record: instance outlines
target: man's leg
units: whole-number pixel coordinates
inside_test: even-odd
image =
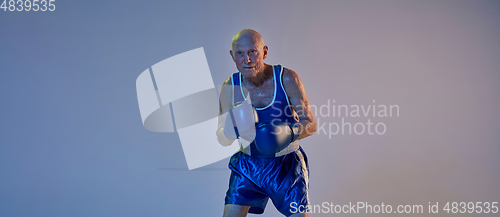
[[[224,208],[224,210],[223,217],[246,217],[248,212],[250,208],[250,206],[245,206],[233,204],[226,204]]]

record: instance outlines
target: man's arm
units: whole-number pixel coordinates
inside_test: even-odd
[[[299,135],[298,139],[304,138],[314,134],[316,131],[316,122],[304,88],[302,83],[299,77],[296,72],[290,69],[284,68],[283,75],[283,84],[286,92],[288,96],[290,102],[293,108],[297,114],[299,118],[299,122],[298,123],[300,135]]]
[[[227,138],[224,133],[224,125],[226,118],[226,117],[229,113],[227,112],[231,109],[232,105],[232,87],[231,78],[228,78],[223,84],[220,94],[219,99],[219,106],[218,127],[216,132],[217,138],[219,143],[224,146],[228,146],[232,144],[235,140]]]

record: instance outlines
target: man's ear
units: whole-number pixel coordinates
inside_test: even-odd
[[[231,57],[233,60],[234,62],[234,57],[232,53],[232,50],[229,51],[229,52],[231,56]]]
[[[263,58],[264,59],[268,58],[267,57],[268,51],[268,47],[266,44],[263,48],[263,53],[264,51]]]

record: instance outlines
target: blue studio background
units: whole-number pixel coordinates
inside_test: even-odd
[[[319,107],[334,99],[336,104],[359,105],[399,105],[400,115],[396,117],[373,117],[371,121],[384,123],[387,129],[384,135],[325,135],[322,130],[300,142],[309,157],[310,169],[310,196],[312,205],[327,202],[341,205],[359,202],[378,204],[422,204],[427,214],[427,203],[500,201],[500,174],[498,170],[500,149],[500,65],[498,59],[500,55],[500,3],[496,1],[260,1],[57,1],[55,11],[0,11],[0,216],[221,216],[230,173],[227,167],[227,159],[189,172],[177,134],[149,132],[142,126],[134,83],[138,75],[153,64],[180,53],[200,47],[204,48],[215,85],[219,85],[237,70],[229,55],[232,36],[242,29],[251,28],[260,32],[269,48],[267,63],[283,65],[296,71],[303,82],[311,104]],[[316,115],[320,123],[341,123],[340,117]],[[280,216],[270,201],[263,216]],[[366,118],[345,118],[351,122],[366,122]]]

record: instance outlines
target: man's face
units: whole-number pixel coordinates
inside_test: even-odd
[[[267,46],[266,46],[250,37],[240,38],[234,48],[230,52],[233,60],[236,64],[237,69],[241,72],[243,76],[248,77],[255,77],[259,72],[263,72],[265,68],[264,60],[267,56]]]

